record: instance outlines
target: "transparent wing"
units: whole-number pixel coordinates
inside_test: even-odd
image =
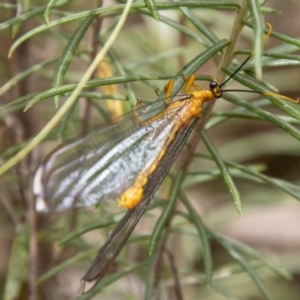
[[[136,225],[146,209],[156,191],[159,187],[182,148],[195,125],[195,119],[190,126],[179,131],[175,139],[167,151],[166,154],[154,172],[149,178],[147,185],[145,186],[143,200],[136,208],[129,210],[113,231],[106,242],[100,250],[94,261],[85,275],[82,279],[82,292],[85,293],[94,287],[105,275],[120,252],[125,244]]]
[[[94,205],[104,200],[118,198],[126,189],[132,185],[144,168],[157,158],[176,121],[177,109],[168,111],[158,118],[153,117],[166,109],[166,105],[162,100],[147,106],[141,106],[136,111],[136,115],[128,114],[111,122],[93,130],[85,136],[57,149],[37,171],[34,181],[34,192],[37,196],[37,211],[60,211],[76,207],[82,207]],[[152,117],[153,121],[147,122]]]

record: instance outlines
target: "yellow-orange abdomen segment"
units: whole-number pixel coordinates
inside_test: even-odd
[[[121,196],[118,201],[118,206],[122,207],[128,210],[135,208],[141,201],[143,196],[143,188],[139,186],[135,186],[135,185],[126,190]]]

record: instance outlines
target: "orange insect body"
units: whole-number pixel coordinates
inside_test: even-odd
[[[168,105],[166,110],[150,119],[144,123],[140,121],[142,125],[148,124],[160,118],[168,116],[168,112],[175,110],[178,111],[177,116],[177,121],[162,149],[154,161],[149,162],[144,169],[139,175],[133,185],[128,188],[118,199],[118,206],[122,207],[129,210],[135,208],[140,203],[143,198],[143,187],[147,184],[149,176],[156,170],[157,166],[164,156],[169,146],[175,138],[179,130],[189,126],[192,120],[200,116],[202,111],[203,104],[221,96],[221,89],[217,80],[211,81],[209,90],[203,90],[195,84],[194,85],[195,75],[192,75],[187,82],[183,99],[173,102],[168,101],[173,87],[173,83],[172,79],[165,87],[167,96],[165,101]],[[188,92],[188,91],[192,86],[197,90]]]

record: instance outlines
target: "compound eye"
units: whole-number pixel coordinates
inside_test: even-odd
[[[218,85],[219,84],[215,81],[211,81],[209,84],[209,88],[210,90],[214,90]]]

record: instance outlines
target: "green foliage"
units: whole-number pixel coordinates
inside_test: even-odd
[[[292,250],[279,235],[276,244],[281,250],[257,238],[251,239],[251,230],[265,226],[261,219],[254,219],[257,212],[264,211],[266,216],[292,206],[300,199],[300,187],[292,182],[299,181],[300,151],[300,111],[298,105],[270,95],[240,93],[235,95],[225,94],[213,110],[214,102],[207,106],[190,140],[125,247],[116,261],[116,267],[89,293],[78,296],[79,283],[101,245],[124,214],[114,202],[101,204],[97,210],[81,210],[55,215],[35,215],[31,188],[34,171],[45,156],[61,142],[70,139],[94,124],[104,122],[117,111],[129,111],[140,97],[145,101],[155,101],[155,89],[162,88],[169,78],[174,78],[174,94],[179,93],[187,77],[194,73],[214,75],[222,82],[240,65],[240,54],[253,54],[253,58],[231,81],[235,89],[249,89],[255,92],[276,92],[278,84],[287,96],[297,98],[299,91],[298,82],[293,80],[293,72],[299,65],[300,40],[273,31],[266,42],[263,38],[267,31],[265,17],[278,12],[259,1],[196,0],[160,2],[155,0],[110,2],[90,1],[53,0],[43,7],[39,1],[24,1],[17,13],[17,6],[9,3],[0,3],[1,18],[0,29],[1,40],[11,47],[3,47],[1,55],[2,71],[0,75],[0,129],[1,151],[0,182],[2,206],[1,217],[1,247],[7,270],[1,273],[0,291],[5,299],[26,299],[28,289],[33,299],[107,299],[217,299],[283,299],[283,284],[290,292],[284,294],[284,299],[296,300],[299,277],[292,283],[287,281],[300,271],[300,264],[293,254],[299,252],[299,242]],[[241,236],[235,228],[243,223],[239,214],[249,218],[250,224]],[[276,224],[268,234],[273,237],[283,224]],[[285,269],[278,262],[263,252],[268,252],[281,259]],[[279,73],[282,79],[268,82],[264,77],[272,78]],[[286,228],[287,234],[296,229],[289,223]],[[196,76],[206,81],[215,76]],[[290,162],[290,167],[285,167],[285,159]],[[206,83],[198,85],[206,90]],[[163,99],[164,91],[158,97]],[[233,239],[244,241],[245,245]]]

